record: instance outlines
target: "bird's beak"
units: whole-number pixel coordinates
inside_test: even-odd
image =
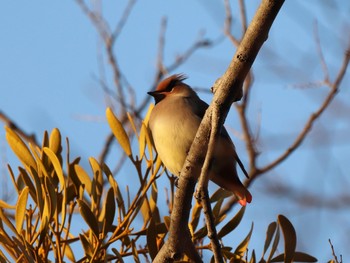
[[[157,91],[149,91],[151,92],[147,92],[147,94],[153,97],[154,97],[156,103],[160,102],[165,96],[163,92]]]
[[[155,96],[160,92],[154,91],[149,91],[151,92],[147,92],[147,94],[154,97]]]

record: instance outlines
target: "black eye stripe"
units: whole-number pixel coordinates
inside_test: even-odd
[[[173,81],[172,79],[166,88],[166,91],[171,92],[176,85],[179,81],[178,79],[173,79]]]

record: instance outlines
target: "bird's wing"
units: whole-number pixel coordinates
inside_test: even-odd
[[[249,178],[248,173],[245,168],[242,162],[238,156],[234,148],[234,145],[225,127],[223,126],[220,132],[220,135],[222,139],[227,140],[227,143],[226,148],[228,144],[229,145],[233,148],[235,155],[235,159],[239,166],[242,171],[247,178]],[[191,103],[194,113],[201,119],[203,118],[206,111],[209,106],[207,103],[200,99],[199,99],[194,102],[193,101],[189,101],[189,103]]]

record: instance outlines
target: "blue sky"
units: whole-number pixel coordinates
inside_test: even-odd
[[[69,137],[73,154],[81,156],[86,161],[89,156],[98,156],[109,131],[105,118],[106,97],[96,80],[100,71],[99,56],[104,49],[95,29],[74,1],[5,1],[0,10],[0,109],[28,133],[35,133],[40,140],[44,130],[60,129],[64,137]],[[345,48],[349,43],[349,24],[347,20],[350,9],[350,5],[341,1],[324,1],[321,5],[318,0],[306,1],[286,1],[272,28],[270,35],[253,67],[255,80],[249,113],[253,131],[260,129],[259,147],[262,153],[259,163],[265,164],[281,154],[293,140],[304,124],[309,114],[319,106],[327,92],[327,88],[299,88],[294,85],[322,80],[323,74],[315,44],[314,29],[317,21],[321,43],[332,80],[339,68]],[[340,209],[330,208],[326,204],[315,207],[302,206],[294,200],[299,196],[279,196],[268,192],[269,187],[277,182],[289,185],[300,193],[308,192],[332,199],[340,193],[346,193],[349,183],[349,158],[350,154],[349,135],[349,73],[345,78],[340,91],[332,105],[317,123],[305,143],[283,164],[254,183],[251,191],[255,199],[248,209],[241,231],[247,233],[252,220],[256,224],[251,247],[261,251],[259,241],[263,240],[268,223],[276,219],[278,214],[285,214],[295,225],[298,235],[298,247],[325,262],[331,255],[328,238],[332,239],[337,252],[348,258],[350,216],[348,212],[349,204],[343,205]],[[154,77],[161,18],[167,16],[168,22],[164,57],[166,65],[170,63],[196,40],[201,32],[205,32],[205,37],[216,40],[222,36],[224,16],[224,7],[221,1],[154,1],[138,1],[115,47],[120,66],[137,93],[137,99],[139,103],[150,88]],[[234,47],[225,39],[213,48],[199,50],[175,73],[184,72],[189,76],[188,83],[196,87],[209,88],[225,70],[234,52]],[[113,1],[116,3],[105,3],[104,13],[111,25],[115,25],[127,1]],[[1,163],[16,163],[13,154],[5,145],[4,129],[0,128],[1,149],[5,149]],[[237,116],[233,109],[225,122],[228,130],[240,132]],[[252,18],[259,1],[250,1],[247,9],[248,17]],[[231,134],[243,158],[246,162],[244,144]],[[108,65],[104,63],[108,85],[114,87]],[[209,103],[211,94],[200,94]],[[233,24],[233,31],[240,32],[239,24]],[[233,8],[234,18],[238,19],[238,8]]]

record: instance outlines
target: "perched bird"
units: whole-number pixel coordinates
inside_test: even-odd
[[[147,93],[155,98],[155,105],[151,113],[149,121],[149,126],[153,139],[155,147],[163,163],[168,170],[175,175],[180,177],[180,172],[205,112],[209,105],[201,100],[193,89],[182,81],[186,79],[185,75],[177,74],[169,77],[160,82],[155,91]],[[209,179],[221,187],[231,192],[235,195],[242,206],[245,206],[247,202],[250,203],[252,199],[250,192],[245,188],[238,177],[236,166],[236,161],[238,161],[244,171],[245,171],[236,153],[234,145],[224,127],[222,127],[221,131],[216,143],[209,171]]]

